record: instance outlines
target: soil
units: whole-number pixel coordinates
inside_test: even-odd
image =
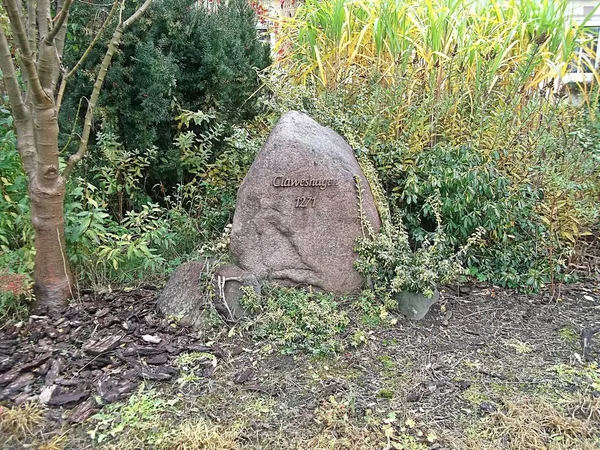
[[[600,281],[590,280],[526,295],[484,284],[472,284],[441,289],[441,297],[424,320],[415,322],[399,318],[397,325],[366,330],[362,344],[326,358],[305,354],[283,355],[268,342],[253,342],[240,324],[209,337],[160,316],[156,309],[157,291],[145,289],[84,295],[57,317],[34,313],[26,323],[5,325],[0,332],[0,412],[34,401],[43,403],[43,419],[23,438],[0,437],[11,448],[23,448],[61,436],[63,448],[97,448],[87,433],[94,425],[94,415],[106,405],[128,399],[142,383],[177,401],[177,412],[169,412],[172,423],[201,419],[238,430],[235,448],[285,449],[290,448],[385,448],[374,436],[387,436],[387,448],[484,448],[476,442],[489,418],[508,417],[514,404],[557,403],[565,418],[578,418],[592,425],[581,444],[559,448],[592,448],[598,442],[600,407],[584,418],[562,400],[584,397],[600,406],[600,336],[593,333],[600,324]],[[211,356],[209,362],[183,364],[176,358],[193,352]],[[494,448],[520,448],[515,437]],[[391,445],[409,437],[422,447]],[[363,447],[346,444],[354,439],[372,443]],[[139,442],[131,448],[154,448],[154,444]],[[344,338],[349,341],[356,328],[352,326]]]

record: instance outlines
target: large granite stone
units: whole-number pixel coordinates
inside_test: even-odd
[[[364,190],[363,199],[364,212],[376,232],[381,224],[369,186],[351,148],[342,137],[329,128],[323,127],[306,115],[298,112],[289,112],[282,116],[254,161],[239,190],[231,237],[231,251],[239,266],[257,276],[287,285],[310,285],[333,293],[346,293],[361,289],[364,279],[352,266],[357,256],[352,250],[356,239],[361,233],[355,175],[361,178]]]

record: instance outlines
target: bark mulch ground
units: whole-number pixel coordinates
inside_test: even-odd
[[[68,419],[73,422],[82,422],[96,410],[94,397],[98,396],[105,404],[126,398],[144,380],[170,381],[178,373],[171,363],[181,352],[205,352],[219,355],[219,347],[206,347],[192,330],[179,326],[156,313],[156,291],[140,289],[134,291],[84,295],[75,303],[56,315],[31,315],[27,323],[17,323],[0,331],[0,401],[9,406],[36,399],[53,408],[74,408]]]
[[[264,342],[254,342],[246,334],[226,329],[209,339],[156,313],[156,291],[145,289],[98,294],[87,294],[57,316],[32,315],[28,322],[3,327],[0,331],[0,405],[10,408],[35,399],[45,405],[44,433],[69,433],[67,448],[87,448],[93,445],[84,431],[88,418],[103,405],[128,398],[143,381],[170,398],[177,399],[177,411],[171,413],[172,425],[185,421],[204,419],[242,431],[236,435],[239,448],[285,449],[290,448],[360,448],[360,440],[347,434],[372,429],[375,418],[386,427],[394,427],[395,436],[411,435],[427,448],[477,448],[478,426],[493,424],[492,417],[506,430],[515,416],[515,404],[525,408],[567,398],[583,398],[600,405],[600,372],[590,368],[600,361],[600,334],[585,333],[600,325],[600,281],[594,279],[528,295],[483,284],[444,288],[440,300],[422,322],[399,320],[396,326],[369,330],[364,344],[324,359],[305,354],[283,355]],[[183,378],[174,359],[192,351],[214,356],[214,363],[201,365],[194,378]],[[600,407],[580,419],[586,423],[600,425]],[[513,442],[487,448],[522,448]],[[424,439],[433,430],[437,437],[433,443]],[[337,444],[343,437],[357,446]],[[343,416],[336,416],[339,405],[347,409]],[[342,426],[329,423],[335,415]],[[519,430],[530,425],[518,422]],[[582,337],[591,337],[584,347]]]

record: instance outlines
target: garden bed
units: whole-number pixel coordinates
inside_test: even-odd
[[[337,355],[319,357],[302,353],[283,355],[269,342],[253,342],[239,325],[208,337],[179,326],[175,320],[160,317],[155,309],[156,291],[144,290],[83,295],[60,317],[33,315],[27,323],[5,326],[0,333],[0,380],[1,384],[0,442],[8,442],[7,449],[54,444],[54,448],[88,448],[102,446],[117,448],[261,448],[269,449],[488,448],[598,448],[600,423],[600,337],[592,341],[584,358],[580,338],[581,330],[600,324],[600,283],[595,279],[529,295],[478,284],[442,289],[441,298],[423,322],[411,322],[401,318],[394,327],[366,329],[359,342]],[[353,322],[342,339],[349,341],[359,326]],[[39,405],[40,395],[47,405]]]

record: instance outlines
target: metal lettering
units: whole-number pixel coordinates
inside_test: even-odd
[[[297,178],[290,178],[282,176],[275,176],[271,184],[275,187],[316,187],[322,190],[326,189],[328,187],[336,186],[339,180],[335,179],[315,178],[305,178],[301,179]]]

